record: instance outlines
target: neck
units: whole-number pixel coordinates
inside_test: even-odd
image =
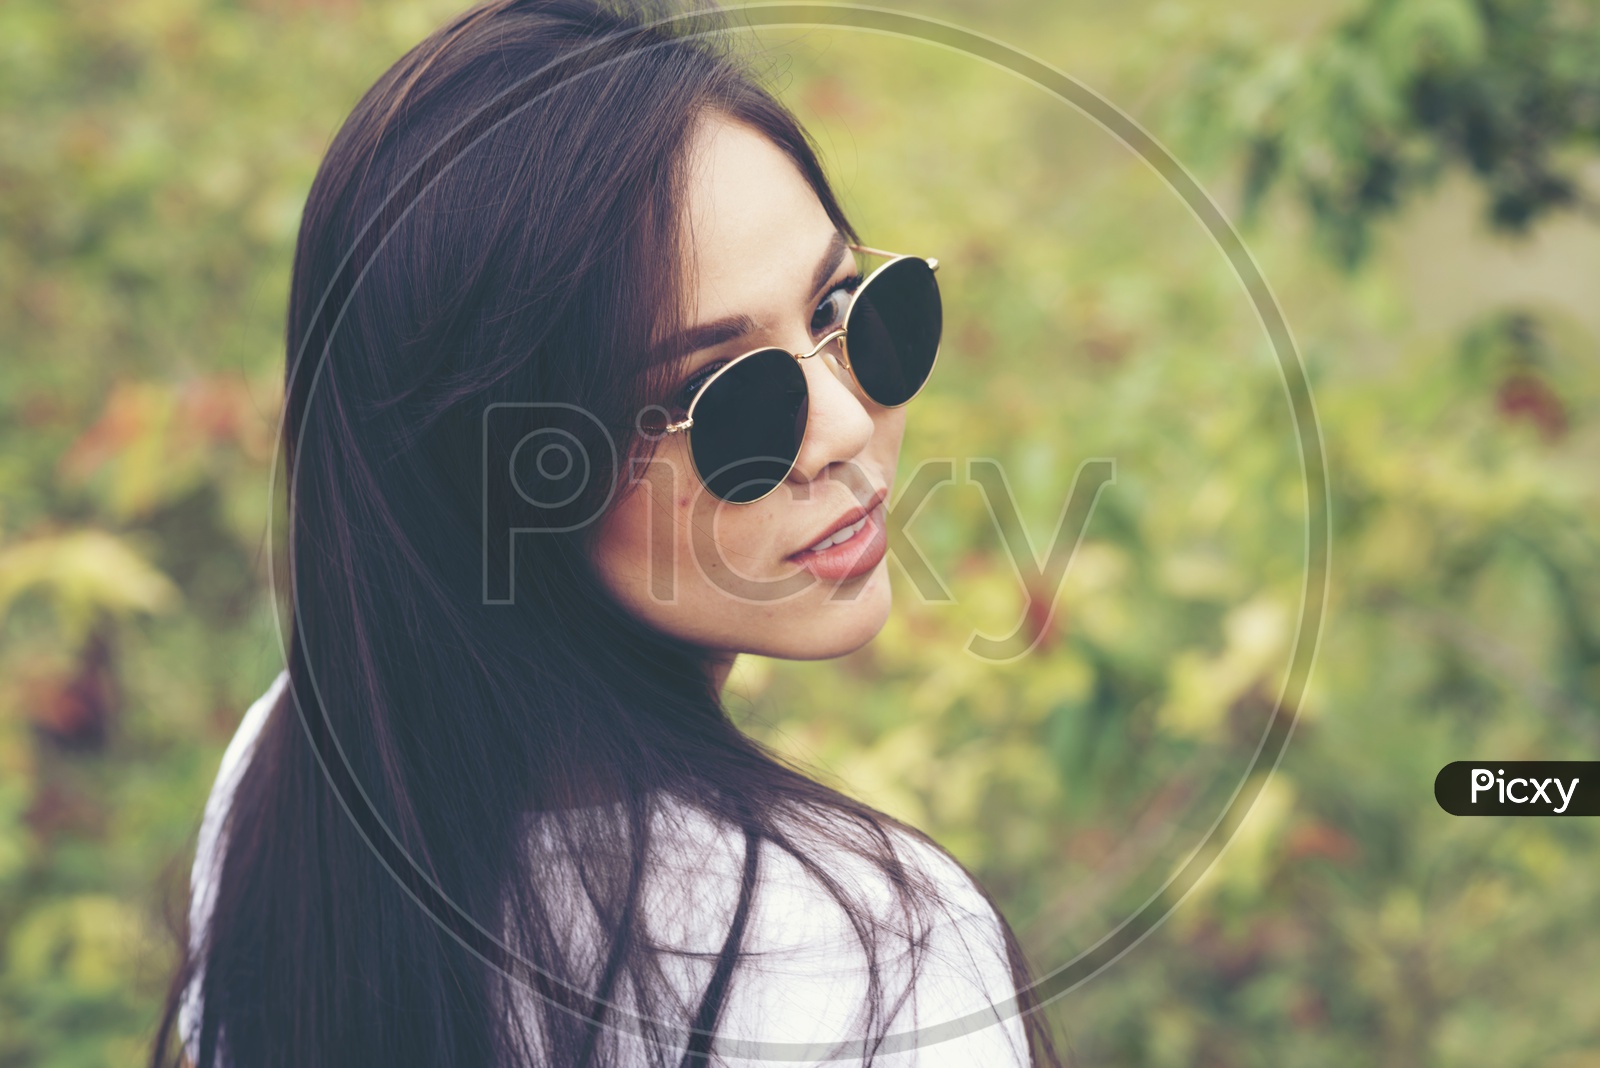
[[[720,694],[724,688],[736,658],[738,654],[731,652],[720,652],[713,655],[710,668],[713,692]]]

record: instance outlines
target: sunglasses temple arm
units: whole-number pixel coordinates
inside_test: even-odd
[[[852,244],[848,246],[851,250],[865,254],[889,258],[896,258],[899,254],[858,244]],[[932,271],[937,271],[940,262],[935,258],[926,258],[926,262]]]

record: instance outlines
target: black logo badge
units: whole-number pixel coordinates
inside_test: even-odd
[[[1503,815],[1520,816],[1600,816],[1600,761],[1455,761],[1445,766],[1437,775],[1433,789],[1438,803],[1443,810],[1457,816]]]

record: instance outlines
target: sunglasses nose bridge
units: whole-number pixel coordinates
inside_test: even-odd
[[[808,359],[821,353],[836,340],[840,343],[841,356],[844,349],[846,334],[846,329],[840,328],[827,334],[808,351],[801,353],[791,353],[795,359],[800,360]]]
[[[822,354],[837,341],[835,361],[839,368],[846,372],[852,385],[859,389],[861,384],[856,380],[854,370],[851,366],[848,357],[848,346],[847,330],[841,327],[832,331],[825,336],[809,351],[802,353],[791,353],[799,362]]]

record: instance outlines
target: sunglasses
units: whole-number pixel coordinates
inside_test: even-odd
[[[798,459],[808,422],[809,392],[799,361],[813,357],[837,341],[840,361],[866,397],[886,408],[902,407],[925,386],[936,359],[942,330],[942,303],[934,275],[939,262],[850,244],[851,251],[888,259],[863,280],[853,293],[841,326],[828,332],[809,352],[795,353],[779,347],[759,348],[733,359],[705,380],[688,404],[685,417],[662,428],[664,433],[686,433],[697,475],[712,494],[728,503],[749,504],[765,498],[786,480]]]

